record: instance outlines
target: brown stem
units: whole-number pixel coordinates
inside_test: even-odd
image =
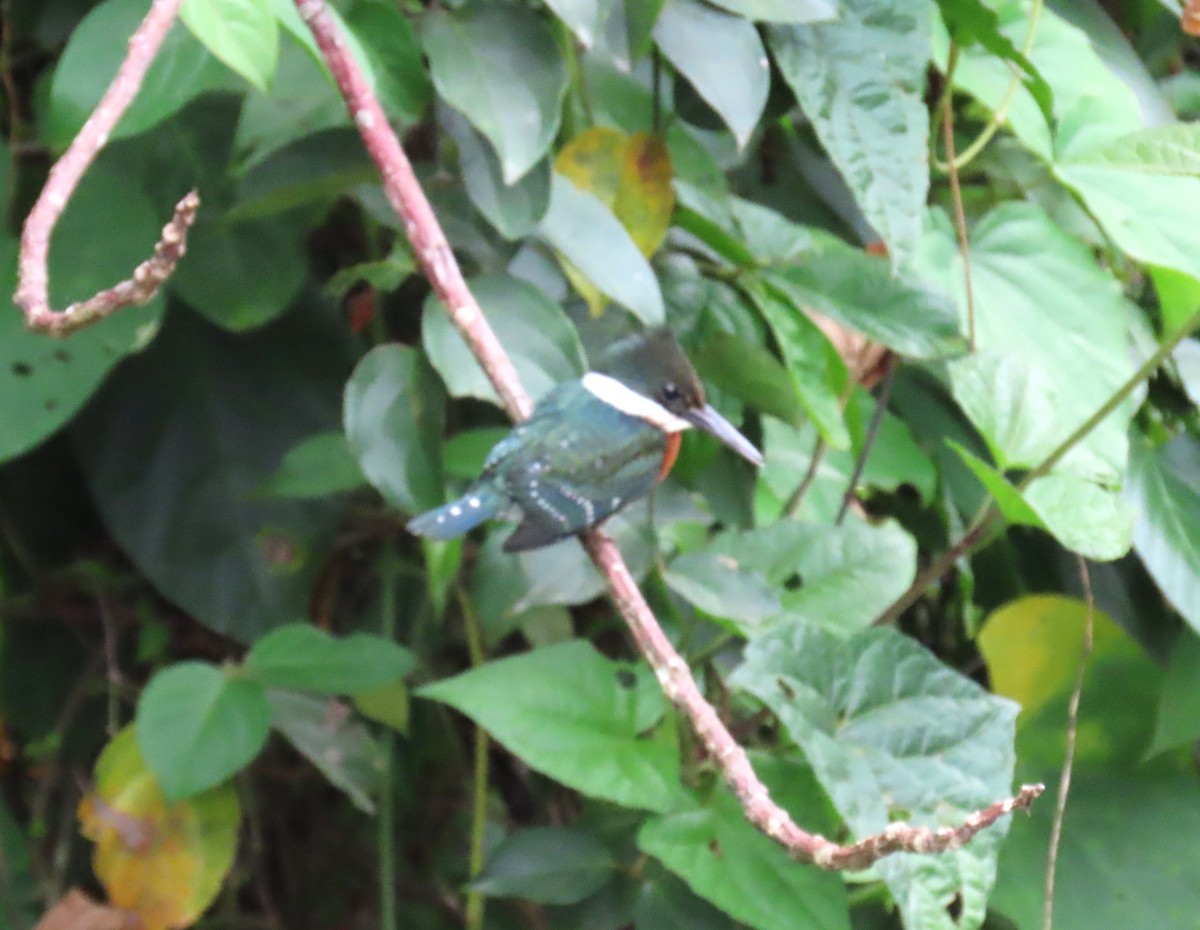
[[[172,25],[182,0],[154,0],[145,18],[129,40],[127,55],[97,106],[61,158],[53,165],[40,195],[25,222],[21,242],[19,281],[13,301],[23,310],[28,328],[61,337],[108,316],[121,307],[149,302],[185,252],[187,234],[199,205],[199,198],[194,190],[177,203],[172,220],[166,226],[151,258],[139,265],[127,280],[58,312],[49,306],[48,254],[54,227],[86,171],[110,137],[118,121],[136,95],[150,65]]]
[[[400,219],[422,270],[443,303],[453,322],[489,378],[513,420],[527,419],[533,408],[515,370],[468,287],[445,236],[380,103],[349,50],[324,0],[296,0],[297,9],[311,30],[340,91],[367,150],[381,173],[385,194]]]
[[[1015,809],[1026,809],[1044,788],[1040,785],[1025,786],[1019,795],[969,815],[960,827],[936,830],[895,823],[882,832],[845,847],[803,830],[773,801],[752,768],[745,750],[733,739],[713,707],[704,699],[689,669],[656,620],[611,537],[597,529],[586,535],[583,544],[607,583],[612,598],[643,655],[654,670],[665,694],[686,716],[741,803],[748,819],[798,858],[828,869],[863,869],[884,855],[899,851],[932,852],[960,847],[979,831]],[[294,0],[311,29],[339,87],[366,146],[380,170],[388,198],[399,216],[426,275],[511,415],[517,421],[527,417],[532,407],[513,367],[482,312],[469,291],[438,222],[381,107],[356,64],[322,0]]]

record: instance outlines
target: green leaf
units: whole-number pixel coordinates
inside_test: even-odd
[[[74,446],[90,492],[112,537],[162,595],[215,631],[249,642],[287,618],[306,615],[314,581],[346,501],[335,498],[307,501],[265,499],[256,493],[283,455],[301,439],[336,427],[339,399],[351,358],[346,328],[323,307],[302,303],[277,323],[250,334],[231,335],[183,308],[174,308],[155,343],[117,369],[73,426]]]
[[[704,382],[727,392],[760,411],[797,426],[804,420],[804,413],[796,385],[787,369],[762,345],[721,329],[713,328],[704,333],[695,349],[690,352],[690,358]]]
[[[1011,523],[1030,526],[1045,530],[1046,526],[1038,514],[1025,499],[1019,490],[1000,471],[976,456],[956,441],[947,439],[946,443],[955,451],[996,502],[997,507],[1005,519]]]
[[[906,267],[921,237],[928,186],[928,115],[924,100],[926,68],[930,53],[930,4],[911,4],[904,0],[844,0],[837,21],[812,25],[771,26],[767,38],[783,75],[790,84],[822,144],[853,193],[863,213],[887,245],[894,267]]]
[[[362,56],[368,62],[373,75],[376,93],[389,116],[415,122],[421,118],[433,97],[433,86],[423,62],[421,47],[406,17],[395,5],[385,2],[358,2],[345,15],[345,26],[361,43]]]
[[[733,134],[740,149],[745,146],[765,107],[770,81],[770,70],[766,53],[755,27],[747,20],[691,0],[666,0],[653,29],[653,37],[661,52],[720,116]]]
[[[958,443],[947,440],[996,501],[1002,515],[1011,522],[1046,530],[1066,549],[1097,561],[1112,561],[1127,554],[1132,544],[1133,519],[1130,507],[1117,493],[1082,476],[1065,471],[1056,471],[1037,479],[1021,491],[998,471],[976,457]]]
[[[277,23],[269,0],[184,0],[179,12],[180,18],[192,33],[214,55],[260,90],[265,90],[274,72],[279,48]]]
[[[1057,386],[1047,373],[1013,352],[985,350],[951,362],[949,368],[953,395],[985,441],[1002,471],[1015,467],[1032,467],[1040,463],[1055,448],[1065,435],[1058,422]]]
[[[288,450],[275,472],[264,482],[260,489],[262,493],[276,497],[307,499],[352,491],[366,484],[366,479],[343,432],[326,432],[310,436]]]
[[[438,446],[442,432],[443,402],[433,374],[413,348],[394,344],[377,346],[360,361],[345,388],[343,417],[345,432],[365,475],[389,503],[412,513],[441,504],[444,495]]]
[[[143,347],[154,336],[162,315],[163,299],[157,296],[147,307],[131,307],[77,333],[66,343],[26,329],[22,315],[13,307],[0,315],[0,390],[7,402],[0,405],[0,462],[34,448],[72,418],[122,357]],[[68,204],[53,236],[49,265],[51,303],[58,308],[89,297],[123,279],[151,254],[163,222],[132,176],[115,169],[112,158],[102,160],[89,171]],[[0,283],[8,294],[15,290],[17,242],[6,233],[0,233]]]
[[[994,692],[1021,704],[1018,735],[1018,757],[1026,774],[1037,779],[1061,766],[1065,751],[1063,736],[1069,699],[1078,677],[1088,610],[1083,600],[1059,595],[1032,595],[1010,601],[988,615],[977,638]],[[1147,723],[1154,712],[1163,677],[1162,671],[1131,636],[1101,609],[1092,608],[1093,646],[1086,670],[1075,761],[1082,770],[1112,767],[1133,768],[1144,759],[1151,737]]]
[[[1145,775],[1079,772],[1072,778],[1070,798],[1062,824],[1054,898],[1054,925],[1057,930],[1088,930],[1097,926],[1097,915],[1103,914],[1106,927],[1154,927],[1163,930],[1190,930],[1200,904],[1200,895],[1188,864],[1194,855],[1193,837],[1200,828],[1200,799],[1194,775]],[[1038,927],[1042,921],[1046,859],[1054,811],[1053,804],[1035,803],[1029,817],[1014,817],[1012,833],[1004,845],[992,907],[1021,927]],[[1130,816],[1129,803],[1136,797],[1136,816]]]
[[[810,762],[821,784],[857,838],[882,831],[897,819],[933,827],[959,823],[969,813],[1010,794],[1015,757],[1013,744],[1017,706],[993,695],[941,663],[916,642],[890,629],[869,630],[849,639],[814,625],[800,623],[752,641],[730,683],[750,692],[770,706]],[[903,855],[884,858],[874,868],[890,889],[906,926],[928,928],[978,927],[982,923],[1006,824],[999,824],[975,837],[971,844],[952,856]],[[954,918],[946,910],[952,899],[958,902]]]
[[[282,314],[304,286],[307,267],[295,229],[274,219],[227,223],[202,212],[188,239],[188,257],[170,279],[170,287],[176,295],[218,325],[235,331],[255,328]]]
[[[520,279],[505,275],[494,275],[472,279],[469,283],[489,322],[508,353],[526,389],[535,401],[557,384],[579,378],[587,369],[578,335],[560,305],[552,301],[538,288]],[[470,396],[500,404],[495,390],[454,326],[440,299],[432,295],[426,300],[422,323],[422,341],[430,361],[441,376],[452,396]]]
[[[933,498],[939,479],[932,460],[917,443],[907,424],[893,414],[885,413],[882,425],[859,480],[859,495],[876,490],[894,494],[908,488],[922,500],[929,501]],[[760,522],[766,522],[778,516],[810,467],[818,437],[811,425],[796,430],[770,417],[763,420],[765,464],[756,491],[761,504],[765,504],[769,495],[775,498],[776,509],[762,511]],[[833,523],[855,468],[856,454],[853,449],[840,450],[827,448],[818,465],[798,515],[807,521]],[[864,391],[858,391],[855,402],[865,423],[872,415],[865,396],[873,406],[873,399]]]
[[[28,930],[34,926],[41,911],[40,895],[32,873],[32,859],[27,838],[4,802],[0,799],[0,930]]]
[[[734,621],[738,628],[751,635],[765,620],[780,613],[782,606],[778,598],[761,574],[744,568],[732,557],[703,551],[682,555],[672,561],[664,574],[664,580],[679,595],[697,607],[714,616]]]
[[[916,573],[916,541],[895,522],[875,524],[850,521],[838,527],[781,520],[771,525],[740,533],[727,533],[717,537],[708,550],[734,559],[738,565],[765,575],[768,584],[780,591],[784,614],[768,627],[780,624],[811,623],[842,631],[855,631],[865,627],[909,586]]]
[[[1088,247],[1064,233],[1043,211],[1028,203],[1009,203],[991,210],[972,229],[970,251],[978,350],[1020,357],[1034,374],[1038,390],[1049,391],[1052,383],[1056,400],[1058,431],[1063,438],[1087,419],[1134,373],[1126,333],[1127,305],[1114,278],[1097,266]],[[1108,482],[1117,482],[1124,470],[1127,453],[1126,426],[1137,402],[1131,398],[1085,437],[1064,459],[1062,468]],[[949,219],[937,213],[931,223],[917,264],[925,275],[954,295],[965,315],[961,258]],[[1046,314],[1047,305],[1055,308],[1054,314]]]
[[[418,695],[451,705],[473,719],[503,745],[534,768],[587,795],[611,800],[627,806],[665,812],[675,807],[680,798],[678,759],[673,745],[639,736],[635,692],[623,684],[624,667],[605,658],[586,642],[574,641],[510,658],[498,660],[422,688]]]
[[[842,412],[839,396],[846,377],[845,367],[827,338],[805,313],[784,294],[754,278],[748,278],[743,284],[743,288],[771,329],[805,410],[825,441],[835,449],[845,449],[850,445],[850,439]]]
[[[682,881],[661,867],[656,868],[652,858],[642,873],[643,879],[634,908],[634,930],[734,930],[733,919],[698,896]]]
[[[415,661],[411,653],[401,645],[379,636],[366,633],[355,633],[343,638],[337,638],[309,624],[291,624],[279,627],[256,642],[245,659],[244,670],[249,677],[267,687],[311,691],[324,694],[351,694],[385,685],[400,679],[414,668]]]
[[[1065,6],[1044,10],[1038,21],[1033,48],[1027,56],[1032,66],[1049,84],[1053,97],[1054,118],[1059,125],[1085,124],[1090,138],[1099,142],[1142,128],[1142,106],[1137,93],[1100,54],[1105,42],[1099,31],[1078,28],[1063,18],[1086,11],[1086,5]],[[955,86],[975,97],[993,113],[1008,96],[1012,75],[1012,62],[994,54],[984,46],[962,48],[954,75]],[[1057,146],[1043,108],[1028,83],[1023,82],[1019,84],[1007,110],[1007,125],[1025,147],[1049,162],[1053,160]],[[1016,45],[1022,45],[1029,30],[1028,12],[1018,0],[1004,0],[990,4],[999,16],[1002,34]],[[939,28],[934,33],[935,58],[941,65],[946,59],[949,37]]]
[[[1153,741],[1147,755],[1153,756],[1167,749],[1186,744],[1193,744],[1200,739],[1200,641],[1194,633],[1185,629],[1178,636],[1172,650],[1161,692]]]
[[[1124,135],[1091,151],[1085,161],[1090,163],[1129,172],[1163,176],[1200,176],[1200,125],[1193,123],[1175,123],[1157,126]]]
[[[681,811],[649,819],[638,833],[638,846],[686,880],[693,890],[739,921],[760,930],[793,930],[799,926],[816,930],[847,930],[849,923],[844,887],[838,876],[792,860],[782,848],[750,825],[735,799],[726,791],[718,789],[706,800],[695,799]],[[823,803],[818,787],[809,783],[803,811],[816,813]]]
[[[561,100],[568,84],[567,69],[549,25],[531,10],[516,6],[503,8],[483,6],[453,14],[433,10],[422,18],[422,40],[439,96],[460,112],[490,141],[499,157],[505,184],[517,181],[544,156],[558,129]]]
[[[589,833],[579,829],[560,827],[535,827],[514,832],[501,841],[490,854],[480,874],[471,884],[472,888],[487,895],[518,897],[539,903],[564,905],[578,902],[600,889],[614,872],[614,862],[606,847]]]
[[[1188,927],[1199,901],[1187,867],[1187,832],[1200,827],[1200,798],[1189,753],[1170,754],[1145,762],[1152,735],[1149,724],[1164,688],[1164,673],[1155,660],[1102,610],[1094,609],[1094,644],[1084,679],[1077,732],[1075,769],[1061,837],[1055,895],[1055,927],[1086,930],[1101,912],[1127,926]],[[988,617],[978,638],[994,690],[1023,704],[1017,736],[1022,781],[1052,781],[1061,770],[1069,700],[1079,671],[1087,607],[1080,599],[1036,595],[1010,603]],[[992,907],[1027,926],[1041,921],[1046,855],[1054,805],[1037,803],[1028,817],[1016,817],[1002,852]],[[1128,798],[1137,798],[1137,817],[1128,817]],[[1107,883],[1120,874],[1123,885],[1113,888]]]
[[[519,180],[511,184],[505,184],[498,158],[486,141],[460,113],[447,106],[439,108],[439,121],[457,145],[461,172],[472,202],[488,222],[505,238],[511,241],[525,236],[542,219],[549,205],[551,171],[549,159],[541,160]]]
[[[271,711],[271,724],[336,787],[345,793],[358,809],[368,814],[376,812],[373,797],[380,789],[386,762],[382,747],[370,734],[362,723],[352,719],[346,706],[340,703],[285,691],[269,690],[266,695]]]
[[[1121,558],[1128,553],[1133,542],[1133,514],[1130,506],[1118,493],[1079,476],[1067,473],[1052,473],[1033,482],[1024,491],[1024,498],[1038,514],[1051,534],[1066,548],[1096,561],[1110,561]]]
[[[137,746],[169,800],[185,799],[223,782],[255,758],[265,743],[269,731],[271,712],[262,686],[254,682],[234,677],[209,663],[190,661],[171,665],[154,676],[139,697],[136,716]]]
[[[235,160],[240,172],[248,171],[288,145],[327,129],[349,126],[350,120],[345,104],[319,60],[293,41],[285,41],[281,47],[276,77],[268,91],[253,89],[245,96],[238,121],[234,145]]]
[[[590,49],[603,32],[610,17],[614,15],[622,5],[620,0],[546,0],[546,5],[567,26],[584,49]]]
[[[1133,442],[1126,494],[1136,514],[1133,530],[1133,544],[1140,558],[1166,598],[1194,630],[1200,631],[1200,442],[1184,432],[1157,449],[1148,448],[1143,442]]]
[[[1055,166],[1055,174],[1081,197],[1092,214],[1119,248],[1135,260],[1174,269],[1200,278],[1200,233],[1192,221],[1200,209],[1200,179],[1193,168],[1186,174],[1175,172],[1180,166],[1178,157],[1160,150],[1157,143],[1147,152],[1148,160],[1142,167],[1133,167],[1128,162],[1142,143],[1142,133],[1119,139],[1115,146],[1089,150],[1080,145]]]
[[[108,0],[93,8],[74,29],[53,73],[44,139],[55,151],[65,149],[100,101],[127,52],[126,38],[133,34],[148,11],[143,0]],[[184,26],[178,23],[169,31],[134,99],[111,134],[109,142],[146,131],[180,110],[185,104],[204,93],[217,90],[241,90],[245,86],[198,42]]]
[[[960,351],[962,345],[958,319],[952,304],[943,294],[909,277],[893,275],[888,260],[869,255],[842,242],[830,239],[813,251],[804,254],[803,263],[763,274],[762,279],[795,306],[816,311],[903,355],[919,358],[942,356]]]
[[[661,324],[665,317],[662,295],[653,270],[631,237],[610,209],[593,194],[579,189],[568,179],[556,173],[552,177],[549,209],[538,227],[539,235],[590,282],[606,295],[631,311],[649,326]]]
[[[980,0],[938,0],[938,7],[949,33],[960,49],[978,43],[992,56],[1013,63],[1023,72],[1021,76],[1024,85],[1035,100],[1048,124],[1053,123],[1053,92],[1045,79],[1028,58],[1018,50],[1010,37],[1001,31],[998,13]]]
[[[713,0],[713,5],[720,7],[748,19],[767,22],[810,22],[835,19],[840,14],[836,0]]]

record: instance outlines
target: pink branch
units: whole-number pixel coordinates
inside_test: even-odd
[[[641,651],[656,674],[665,694],[687,717],[741,803],[748,819],[798,858],[827,869],[863,869],[883,856],[897,851],[934,852],[960,847],[981,830],[1015,809],[1026,809],[1043,790],[1043,785],[1025,786],[1017,797],[1001,801],[968,816],[960,827],[935,830],[898,823],[853,845],[840,845],[800,829],[784,809],[775,804],[751,767],[745,750],[737,744],[712,706],[704,699],[687,665],[658,624],[612,539],[597,529],[588,534],[584,544]],[[296,0],[297,7],[315,36],[367,148],[380,171],[387,196],[401,220],[425,274],[515,421],[528,417],[532,406],[512,365],[465,282],[439,224],[380,105],[345,44],[323,0]]]
[[[154,0],[147,15],[129,41],[128,52],[102,99],[61,158],[53,166],[41,194],[25,222],[21,244],[18,287],[13,300],[23,310],[28,328],[62,337],[123,307],[149,301],[173,270],[186,248],[186,236],[199,205],[198,195],[193,191],[180,200],[151,257],[136,268],[131,278],[59,312],[49,307],[48,282],[48,256],[53,229],[83,176],[109,138],[118,121],[136,95],[148,69],[174,21],[182,0]]]

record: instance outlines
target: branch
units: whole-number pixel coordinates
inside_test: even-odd
[[[863,869],[883,856],[897,851],[934,852],[960,847],[979,831],[1015,809],[1026,809],[1044,788],[1040,785],[1024,787],[1018,796],[969,815],[960,827],[935,830],[898,823],[853,845],[839,845],[798,828],[786,811],[774,803],[752,768],[745,750],[733,739],[714,708],[704,699],[687,665],[660,627],[611,537],[598,529],[588,533],[583,544],[604,579],[642,654],[654,670],[664,693],[686,716],[741,803],[748,820],[799,859],[827,869]],[[313,33],[368,150],[381,173],[387,197],[401,219],[421,267],[514,420],[527,418],[532,406],[513,367],[464,280],[442,230],[381,107],[340,34],[323,0],[295,0],[298,9]]]
[[[129,40],[127,54],[102,99],[61,158],[52,167],[43,190],[25,222],[21,244],[18,287],[13,299],[24,313],[28,328],[61,337],[110,315],[121,307],[149,302],[185,252],[187,231],[193,223],[200,200],[194,190],[177,203],[173,218],[166,226],[151,258],[139,265],[129,279],[58,312],[50,308],[48,290],[48,256],[52,231],[83,176],[109,138],[118,121],[136,95],[148,69],[174,21],[182,0],[154,0],[147,15]]]

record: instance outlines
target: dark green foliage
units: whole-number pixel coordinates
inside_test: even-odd
[[[345,0],[334,15],[400,136],[477,299],[533,399],[589,370],[615,340],[664,321],[679,335],[718,410],[765,452],[761,472],[693,430],[668,481],[607,523],[662,625],[775,798],[803,828],[843,841],[899,821],[949,827],[1027,781],[1057,782],[1086,619],[1079,557],[1089,558],[1096,645],[1084,679],[1076,774],[1059,852],[1055,928],[1195,928],[1200,798],[1193,753],[1200,733],[1200,361],[1191,330],[1200,320],[1200,127],[1200,73],[1172,2],[1048,2],[1034,31],[1019,0]],[[116,283],[149,254],[171,204],[194,185],[204,201],[183,262],[160,296],[60,342],[26,331],[14,307],[0,321],[0,930],[28,930],[69,887],[102,894],[75,816],[101,750],[126,723],[150,781],[191,817],[217,794],[246,811],[236,860],[201,927],[636,930],[1039,929],[1053,798],[945,856],[895,856],[852,878],[798,863],[752,826],[603,596],[604,583],[574,539],[518,555],[501,551],[511,526],[493,521],[448,544],[412,537],[407,520],[460,495],[508,426],[492,386],[426,281],[315,44],[291,0],[188,0],[130,110],[70,201],[52,240],[51,297],[59,307]],[[0,286],[15,289],[20,221],[58,156],[97,104],[148,4],[143,0],[2,3],[4,94]],[[959,202],[945,173],[940,101],[947,103],[962,164]],[[112,797],[89,801],[92,822],[129,826]],[[1000,131],[980,152],[970,145],[996,120]]]

